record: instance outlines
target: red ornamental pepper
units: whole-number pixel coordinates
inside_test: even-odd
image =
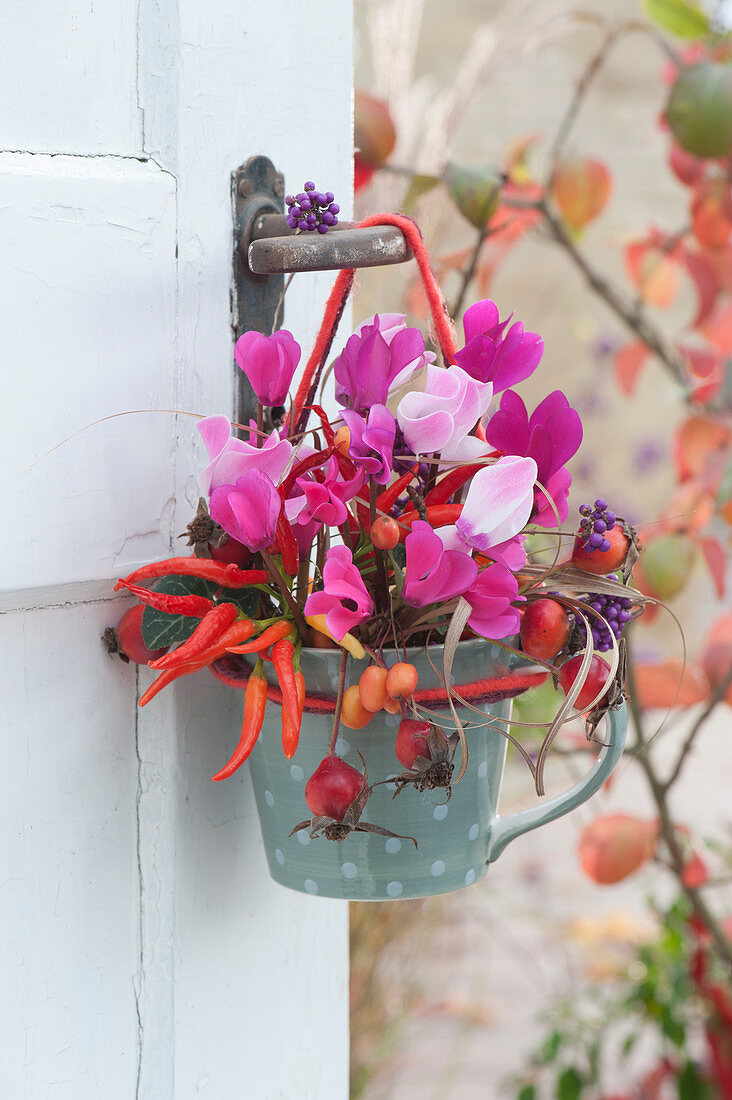
[[[234,604],[224,603],[216,606],[206,614],[189,638],[173,651],[149,663],[150,667],[157,669],[173,668],[185,663],[198,656],[211,646],[236,619],[239,612]],[[254,630],[254,624],[249,622],[250,636]]]
[[[283,708],[287,711],[292,728],[299,731],[297,695],[298,695],[293,665],[294,655],[294,644],[286,638],[278,641],[271,646],[271,658],[283,699]]]
[[[299,669],[294,675],[297,692],[297,702],[298,722],[294,728],[290,721],[288,708],[283,705],[282,710],[282,744],[284,753],[287,759],[291,759],[297,749],[306,693],[305,677]],[[285,697],[283,692],[283,703]]]
[[[293,625],[291,621],[282,619],[269,626],[256,640],[240,645],[232,645],[227,652],[242,654],[256,652],[265,649],[286,637],[293,631]]]
[[[212,777],[212,781],[220,781],[229,777],[246,761],[255,745],[263,724],[267,699],[267,683],[264,677],[262,664],[259,660],[249,678],[245,692],[243,723],[239,742],[232,756],[225,766]]]
[[[126,579],[118,581],[115,591],[127,584],[169,575],[194,576],[230,588],[241,588],[257,584],[267,584],[270,578],[267,570],[242,570],[232,563],[219,562],[213,559],[190,557],[178,557],[146,565],[134,571]]]
[[[313,404],[305,407],[313,411],[319,417],[327,444],[331,447],[335,447],[335,435],[329,419],[324,409],[319,404]]]
[[[196,594],[176,595],[152,591],[130,583],[125,580],[120,580],[114,590],[124,587],[137,597],[145,604],[157,610],[176,615],[195,617],[201,617],[207,615],[215,606],[212,600]]]
[[[182,676],[191,674],[211,664],[215,661],[227,655],[228,646],[233,646],[250,636],[252,623],[248,620],[240,620],[235,622],[221,634],[214,644],[194,658],[179,666],[164,670],[142,696],[139,702],[139,706],[144,706],[153,699],[156,695],[173,681]]]
[[[299,552],[296,539],[286,515],[283,496],[279,515],[276,527],[276,540],[278,552],[281,553],[283,568],[288,575],[293,577],[297,574],[299,563]]]
[[[331,457],[334,452],[333,447],[329,447],[306,458],[294,465],[288,476],[282,483],[279,490],[284,500],[293,488],[298,477],[302,476],[311,470],[323,465]]]
[[[407,487],[417,474],[419,470],[419,464],[417,463],[408,471],[393,483],[377,497],[376,502],[377,511],[388,513],[394,505],[399,496],[405,491]]]
[[[425,502],[428,507],[447,503],[452,495],[459,489],[475,474],[484,468],[484,464],[478,463],[456,468],[445,474],[425,498]]]
[[[448,504],[429,505],[426,510],[427,521],[434,529],[441,526],[454,524],[461,514],[463,506],[462,504]],[[410,532],[412,524],[420,518],[418,512],[412,511],[395,518],[400,527],[400,542],[402,542]]]

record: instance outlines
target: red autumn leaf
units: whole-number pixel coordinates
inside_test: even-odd
[[[625,814],[611,814],[596,819],[583,830],[578,845],[579,858],[583,871],[598,884],[615,884],[638,870],[654,854],[658,832],[657,823]]]
[[[633,342],[620,349],[616,354],[614,360],[614,369],[617,382],[622,392],[629,396],[633,394],[637,385],[642,367],[650,355],[647,345],[642,342]]]
[[[558,166],[553,179],[553,197],[568,225],[575,231],[581,230],[599,215],[607,203],[612,189],[612,177],[606,166],[600,161],[585,156],[564,162]]]
[[[690,369],[692,384],[698,379],[700,380],[692,389],[690,395],[691,399],[700,404],[707,404],[720,392],[724,379],[724,360],[717,354],[706,350],[683,345],[678,345],[677,349],[684,357]]]
[[[706,180],[697,188],[691,209],[692,217],[692,230],[697,240],[703,247],[714,250],[723,247],[729,240],[732,230],[732,195],[729,182],[723,177]]]
[[[723,598],[726,589],[725,580],[727,561],[725,550],[718,540],[712,537],[703,537],[698,540],[708,569],[715,587],[717,597]]]
[[[682,423],[676,434],[674,444],[674,456],[679,478],[682,481],[700,476],[710,455],[727,447],[732,441],[732,433],[720,423],[706,416],[692,416]]]
[[[709,684],[702,670],[694,666],[687,665],[684,670],[680,659],[669,659],[660,663],[640,663],[635,670],[636,693],[643,708],[687,707],[706,700],[709,693]]]
[[[685,865],[682,872],[681,881],[684,886],[692,889],[702,887],[709,879],[709,873],[705,863],[697,853],[693,853],[691,857]]]
[[[717,620],[709,634],[701,660],[701,665],[710,683],[713,688],[723,683],[728,675],[732,666],[732,614],[728,614]],[[725,694],[725,701],[732,706],[732,685]]]
[[[655,241],[646,240],[629,244],[625,250],[625,261],[628,274],[643,301],[649,304],[662,308],[670,306],[677,297],[679,289],[678,265],[671,252],[661,246]]]
[[[687,186],[695,186],[699,181],[705,170],[705,160],[684,151],[676,142],[671,142],[669,152],[669,165],[674,173],[681,183]]]
[[[703,333],[709,342],[725,356],[732,355],[732,304],[728,304],[714,315],[703,327]]]
[[[696,289],[698,298],[697,313],[691,324],[692,329],[700,326],[709,316],[717,300],[720,288],[718,276],[715,267],[706,257],[685,248],[681,250],[682,261]]]

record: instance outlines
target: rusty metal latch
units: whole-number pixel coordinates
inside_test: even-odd
[[[234,222],[234,252],[233,259],[236,299],[234,305],[233,328],[237,338],[246,330],[256,330],[268,336],[272,331],[284,288],[284,272],[321,271],[389,265],[405,262],[413,256],[402,233],[394,226],[379,226],[361,229],[350,223],[341,222],[326,233],[299,233],[288,226],[284,213],[285,179],[266,156],[254,156],[232,174],[232,191]],[[237,371],[237,419],[246,424],[256,409],[256,401],[243,372]],[[280,308],[279,321],[284,313]]]

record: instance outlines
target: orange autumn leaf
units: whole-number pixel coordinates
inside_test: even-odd
[[[644,302],[662,308],[670,306],[678,295],[680,283],[678,265],[667,250],[655,243],[647,241],[631,243],[626,247],[625,254],[626,269],[631,280]]]
[[[695,237],[701,246],[712,250],[722,248],[727,244],[732,233],[732,198],[729,182],[723,177],[705,180],[697,189],[691,210],[692,214],[692,229]]]
[[[710,455],[727,448],[732,440],[732,432],[720,422],[705,416],[693,416],[686,419],[677,431],[674,443],[674,456],[679,478],[683,481],[700,476]]]
[[[593,158],[583,157],[566,161],[559,165],[554,175],[552,187],[553,197],[566,222],[573,230],[578,231],[582,229],[599,215],[607,203],[612,189],[612,176],[603,163]]]
[[[644,364],[649,357],[650,353],[646,344],[641,342],[633,342],[621,348],[616,354],[614,360],[614,370],[617,382],[622,392],[629,396],[634,393]]]
[[[684,669],[681,661],[677,659],[669,659],[660,663],[640,663],[635,670],[635,689],[642,708],[662,708],[691,706],[706,700],[709,694],[709,683],[701,668],[688,665]]]
[[[579,842],[578,849],[582,870],[596,883],[606,885],[617,883],[636,871],[654,854],[658,833],[657,823],[625,814],[611,814],[596,819],[583,830]]]

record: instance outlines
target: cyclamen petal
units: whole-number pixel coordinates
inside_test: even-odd
[[[346,546],[336,545],[328,551],[323,571],[324,590],[310,594],[303,609],[306,616],[321,614],[326,614],[326,624],[333,637],[340,641],[346,634],[371,615],[373,611],[373,602],[365,587],[358,568],[354,565],[351,552]]]
[[[207,496],[218,486],[234,484],[238,478],[252,470],[265,474],[275,484],[279,483],[291,460],[293,448],[290,442],[274,431],[258,447],[231,436],[231,423],[227,417],[222,415],[206,418],[198,423],[197,427],[208,452],[210,463],[199,473],[198,480],[202,493]]]
[[[350,439],[348,453],[350,458],[372,476],[377,483],[384,485],[390,480],[393,462],[393,450],[396,433],[396,421],[385,405],[377,404],[370,409],[367,420],[352,410],[344,410],[341,415],[350,432]]]
[[[246,375],[260,403],[268,407],[284,405],[293,376],[301,355],[301,349],[290,332],[284,329],[267,336],[255,331],[245,332],[235,344],[235,360]]]
[[[429,454],[439,451],[445,460],[462,460],[469,434],[488,408],[493,393],[491,383],[477,382],[455,365],[444,369],[431,366],[426,367],[424,390],[411,392],[402,398],[397,409],[397,419],[407,444],[417,454]],[[491,448],[477,440],[478,445],[467,448],[475,454],[486,454]]]
[[[448,600],[467,591],[477,576],[477,565],[469,555],[459,550],[446,550],[440,537],[426,521],[416,520],[405,542],[406,556],[405,579],[402,591],[403,599],[412,606],[421,607]]]
[[[536,368],[543,352],[543,342],[537,334],[525,332],[522,322],[516,322],[508,328],[511,317],[500,323],[496,306],[489,298],[476,303],[466,311],[463,320],[466,343],[464,348],[455,355],[455,362],[474,378],[483,382],[492,381],[496,393],[529,377]]]
[[[518,600],[523,601],[525,597],[518,597],[518,581],[503,565],[495,564],[483,570],[478,576],[476,581],[465,595],[465,599],[471,604],[472,612],[468,620],[468,626],[483,637],[496,640],[511,636],[519,630],[520,618],[518,609],[511,605]]]
[[[256,471],[251,471],[238,479],[235,484],[219,486],[211,494],[209,511],[212,517],[231,537],[242,543],[254,553],[265,549],[273,542],[281,506],[279,493],[270,478]]]
[[[507,456],[477,473],[472,479],[461,514],[456,525],[462,536],[476,549],[487,552],[491,546],[505,542],[520,532],[528,521],[534,502],[534,484],[537,474],[537,466],[532,458]]]

